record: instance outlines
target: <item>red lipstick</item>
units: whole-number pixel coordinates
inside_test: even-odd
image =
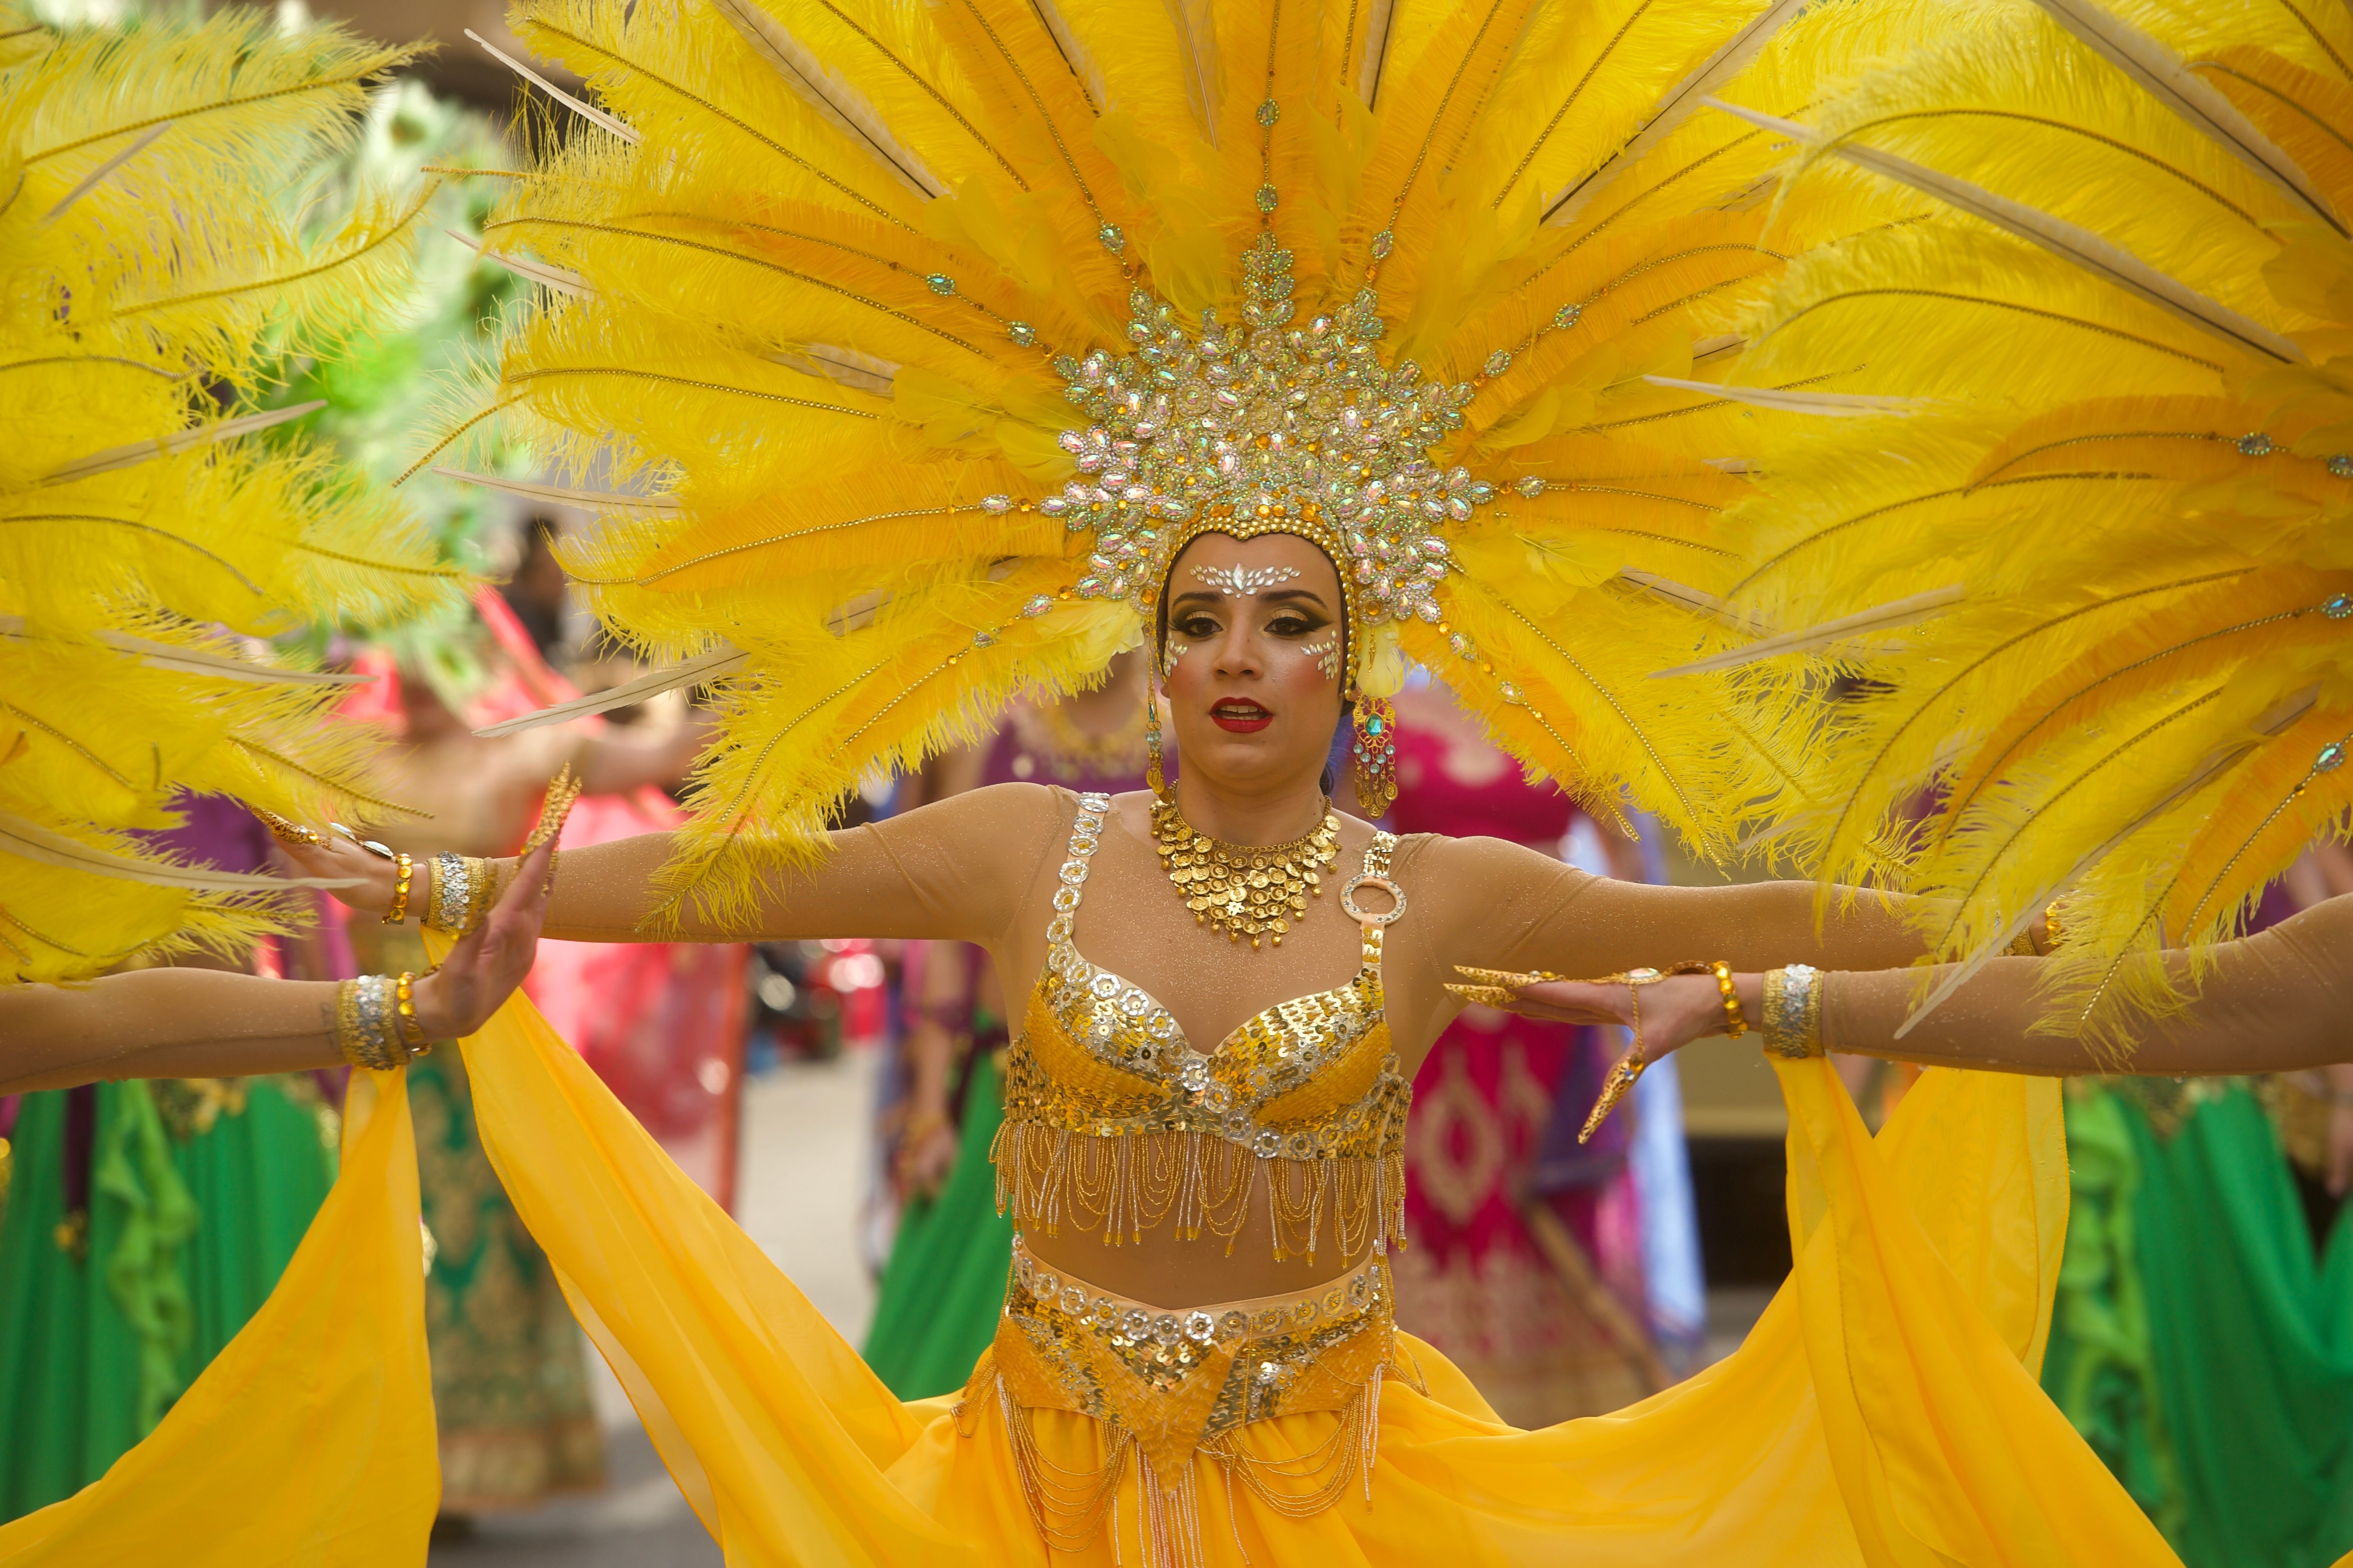
[[[1212,704],[1209,716],[1219,727],[1230,732],[1251,733],[1263,730],[1273,721],[1274,715],[1254,701],[1229,699]]]

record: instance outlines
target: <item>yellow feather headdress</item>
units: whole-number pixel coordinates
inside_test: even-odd
[[[2122,1054],[2138,1016],[2181,1002],[2156,952],[2232,936],[2259,894],[2316,831],[2344,832],[2353,796],[2353,554],[2342,542],[2353,497],[2353,18],[2254,5],[2114,12],[2092,0],[2042,0],[1861,80],[1801,130],[1801,188],[1869,186],[1909,206],[1909,221],[1824,247],[1795,263],[1756,321],[1745,375],[1813,363],[1830,342],[1872,342],[1871,389],[1926,397],[1915,412],[1778,453],[1767,489],[1730,521],[1750,558],[1731,603],[1776,625],[1831,629],[1931,589],[1947,597],[1889,644],[1830,646],[1829,657],[1868,679],[1835,717],[1811,799],[1783,798],[1778,841],[1830,878],[1870,874],[1956,900],[1933,936],[1938,955],[1973,967],[2057,900],[2066,960],[2052,1024]]]
[[[193,943],[230,944],[270,926],[270,895],[290,883],[181,865],[132,834],[177,825],[170,802],[182,790],[220,794],[311,821],[368,799],[360,734],[324,721],[342,679],[292,666],[259,640],[312,615],[385,616],[410,611],[460,586],[395,503],[306,444],[257,445],[254,435],[305,409],[255,414],[245,400],[267,359],[380,310],[411,225],[407,208],[370,200],[338,234],[309,245],[278,198],[306,165],[349,138],[368,82],[404,58],[328,27],[282,35],[266,15],[232,10],[200,26],[152,21],[129,33],[49,31],[13,4],[0,6],[0,983],[84,977],[136,953]]]
[[[1918,23],[1906,5],[1804,17],[1789,0],[1337,6],[1224,0],[1141,6],[1099,0],[716,0],[657,10],[549,0],[513,11],[516,34],[592,86],[485,232],[487,246],[543,285],[480,400],[554,447],[605,514],[566,559],[608,626],[690,680],[720,669],[723,738],[703,763],[676,884],[723,915],[747,889],[759,854],[805,852],[832,801],[877,764],[913,762],[1021,688],[1083,685],[1140,632],[1176,548],[1205,528],[1290,529],[1321,543],[1348,584],[1354,679],[1376,697],[1410,657],[1446,679],[1522,761],[1610,812],[1627,796],[1715,852],[1745,806],[1796,767],[1735,700],[1736,675],[1669,693],[1646,673],[1725,648],[1737,634],[1709,606],[1737,564],[1713,535],[1762,425],[1787,416],[1715,391],[1743,347],[1734,326],[1799,249],[1880,216],[1848,191],[1771,200],[1775,139],[1700,107],[1710,93],[1792,114]],[[1844,348],[1789,381],[1821,392],[1858,366]]]

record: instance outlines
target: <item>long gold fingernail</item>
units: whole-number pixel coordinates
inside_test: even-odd
[[[526,840],[521,854],[526,856],[560,834],[569,813],[582,791],[583,783],[567,763],[549,785],[538,822]]]
[[[248,806],[253,813],[280,843],[296,847],[314,846],[324,842],[322,835],[265,808]]]
[[[1588,1142],[1609,1115],[1639,1079],[1647,1065],[1639,1053],[1630,1052],[1613,1066],[1579,1135],[1579,1144]]]
[[[1445,989],[1469,1002],[1492,1007],[1507,1008],[1517,999],[1513,992],[1502,987],[1487,985],[1473,985],[1446,983]]]

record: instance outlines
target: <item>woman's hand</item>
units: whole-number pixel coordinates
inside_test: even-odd
[[[396,863],[362,847],[358,843],[334,833],[320,835],[316,843],[301,842],[284,830],[276,832],[281,852],[311,877],[356,879],[360,885],[332,889],[333,896],[349,907],[363,913],[380,916],[391,908],[396,879]],[[429,857],[414,857],[409,910],[413,919],[428,906],[432,874]]]
[[[433,1040],[459,1039],[475,1034],[528,974],[546,912],[554,845],[542,845],[523,859],[512,882],[481,922],[459,940],[438,969],[414,986],[415,1005],[424,1035]]]
[[[934,1198],[943,1190],[961,1152],[957,1132],[942,1110],[932,1108],[913,1110],[902,1137],[895,1168],[901,1199]]]
[[[1645,1061],[1655,1062],[1699,1037],[1725,1033],[1728,1026],[1719,988],[1712,974],[1675,975],[1640,987],[1639,1035]],[[1539,981],[1523,985],[1500,988],[1502,994],[1479,999],[1526,1017],[1580,1025],[1614,1025],[1631,1027],[1636,1024],[1636,988],[1623,982]],[[1734,976],[1752,1031],[1757,1026],[1761,977],[1752,974]]]

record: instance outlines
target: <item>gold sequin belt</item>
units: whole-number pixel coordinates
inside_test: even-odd
[[[1180,1310],[1158,1307],[1103,1289],[1038,1260],[1017,1240],[1006,1306],[992,1346],[975,1369],[961,1409],[976,1409],[993,1394],[1001,1403],[1033,1517],[1050,1543],[1072,1550],[1092,1537],[1115,1491],[1129,1447],[1136,1449],[1143,1492],[1155,1508],[1190,1510],[1195,1454],[1211,1458],[1275,1508],[1298,1516],[1322,1510],[1372,1466],[1377,1454],[1378,1388],[1385,1373],[1418,1377],[1397,1363],[1391,1273],[1377,1247],[1355,1269],[1312,1290]],[[1037,1408],[1078,1412],[1107,1425],[1106,1456],[1101,1469],[1078,1477],[1038,1454],[1028,1417]],[[1248,1422],[1310,1412],[1343,1413],[1330,1441],[1316,1455],[1274,1462],[1256,1458],[1232,1439]]]

